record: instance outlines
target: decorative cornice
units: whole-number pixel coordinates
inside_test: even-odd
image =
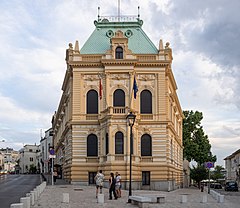
[[[129,65],[132,66],[132,65],[140,67],[164,67],[169,66],[170,62],[168,61],[158,61],[140,62],[137,60],[128,60],[124,59],[120,60],[112,59],[107,59],[105,60],[101,60],[101,62],[83,62],[79,61],[77,62],[73,61],[69,62],[69,66],[70,65],[73,67],[100,67],[113,65],[115,66],[119,65],[119,66],[123,65],[125,66]]]
[[[74,67],[102,67],[102,63],[100,62],[86,62],[76,61],[78,62],[72,61],[74,62],[70,62],[69,64]]]
[[[103,65],[135,65],[137,64],[137,60],[135,59],[102,59],[101,61]]]
[[[136,66],[140,66],[143,67],[148,66],[153,67],[151,66],[158,67],[165,67],[169,65],[170,63],[166,61],[167,62],[160,61],[162,62],[157,61],[153,62],[154,61],[150,62],[137,62]]]

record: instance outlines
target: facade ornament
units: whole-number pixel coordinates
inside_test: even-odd
[[[87,81],[95,81],[99,80],[99,76],[97,75],[84,75],[84,80]]]
[[[69,47],[66,51],[66,56],[65,60],[67,61],[71,60],[72,62],[73,58],[73,48],[72,43],[69,43]]]
[[[165,46],[165,53],[166,57],[169,57],[166,59],[172,60],[173,59],[172,54],[172,49],[168,46],[170,46],[170,44],[168,41]]]
[[[76,40],[75,45],[74,51],[75,53],[79,53],[80,55],[79,44],[78,40]]]

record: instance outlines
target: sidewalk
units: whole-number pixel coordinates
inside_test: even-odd
[[[96,207],[107,208],[137,208],[138,206],[127,203],[128,197],[128,190],[122,190],[122,197],[116,200],[108,200],[108,189],[104,188],[103,190],[104,196],[104,204],[98,204],[95,194],[95,186],[89,186],[67,185],[63,184],[61,185],[47,186],[43,193],[41,195],[39,200],[35,204],[32,208],[49,208],[47,207],[56,208],[92,208]],[[225,197],[225,203],[219,203],[209,195],[207,197],[209,202],[205,203],[200,203],[202,195],[208,193],[204,192],[200,192],[200,190],[196,188],[190,188],[188,189],[179,189],[171,192],[155,191],[137,190],[133,190],[132,195],[166,194],[166,204],[150,204],[150,208],[154,208],[158,207],[163,208],[239,208],[239,202],[235,200],[235,204],[229,200],[229,196]],[[180,203],[181,194],[186,194],[188,198],[188,203]],[[63,193],[69,193],[69,203],[63,203]]]

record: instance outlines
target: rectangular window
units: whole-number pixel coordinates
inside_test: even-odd
[[[95,184],[94,177],[96,176],[97,172],[89,172],[88,176],[89,186],[91,184]]]
[[[150,171],[143,171],[142,174],[142,185],[150,185]]]

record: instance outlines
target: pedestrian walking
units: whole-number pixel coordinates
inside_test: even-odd
[[[121,196],[121,177],[119,173],[117,171],[116,174],[116,179],[115,177],[116,181],[115,188],[117,196],[119,199]]]
[[[114,199],[117,199],[117,195],[115,189],[115,181],[116,183],[114,176],[114,174],[112,173],[110,173],[109,182],[109,200],[112,200],[112,193],[114,195]]]
[[[53,179],[55,185],[58,175],[58,173],[56,169],[54,168],[53,175]]]
[[[95,178],[96,188],[96,197],[97,199],[99,188],[100,190],[100,195],[102,193],[102,189],[104,181],[104,173],[103,175],[102,170],[99,170],[99,171],[95,177],[94,180]]]

